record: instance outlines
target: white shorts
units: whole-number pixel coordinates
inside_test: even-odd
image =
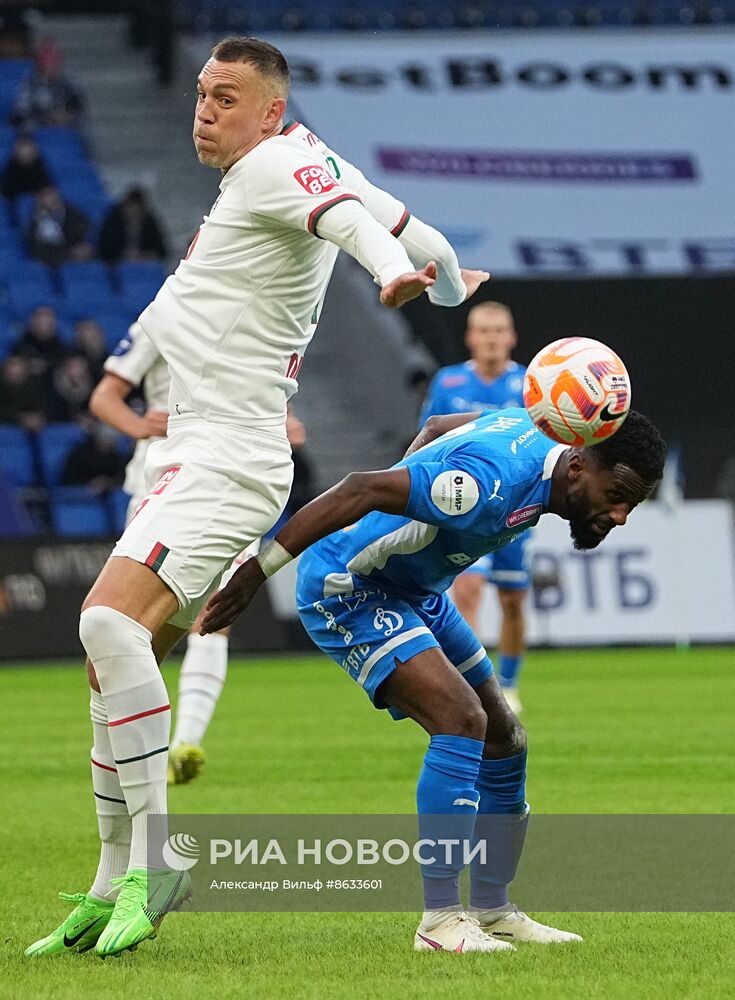
[[[112,553],[112,557],[129,557],[149,567],[167,584],[178,600],[179,610],[169,622],[184,629],[189,628],[208,597],[219,585],[223,573],[244,550],[269,530],[280,515],[288,499],[293,473],[290,446],[287,439],[205,421],[189,415],[170,419],[168,437],[151,445],[146,458],[146,481],[155,484],[145,496]]]

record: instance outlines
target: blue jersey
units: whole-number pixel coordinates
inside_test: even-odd
[[[526,368],[513,361],[509,362],[505,372],[491,381],[487,381],[477,373],[474,362],[468,361],[464,363],[443,368],[438,371],[431,382],[420,416],[421,427],[431,415],[463,412],[490,411],[523,406],[523,385]]]
[[[392,515],[374,511],[356,523],[317,542],[301,558],[297,595],[299,605],[335,594],[385,586],[413,601],[445,592],[458,574],[483,555],[506,545],[536,523],[548,504],[553,467],[564,446],[556,444],[539,432],[524,409],[516,408],[487,414],[448,433],[393,466],[409,468],[410,492],[405,515]]]

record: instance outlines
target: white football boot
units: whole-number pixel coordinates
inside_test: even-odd
[[[457,953],[471,952],[514,951],[513,945],[488,936],[481,931],[477,921],[461,910],[453,909],[425,911],[414,940],[414,948],[418,951],[449,951]]]
[[[551,944],[584,941],[580,935],[550,927],[534,920],[511,904],[494,909],[470,909],[470,918],[476,921],[484,934],[505,941]]]
[[[518,688],[515,686],[505,686],[501,685],[501,691],[510,709],[517,717],[524,710],[518,694]]]

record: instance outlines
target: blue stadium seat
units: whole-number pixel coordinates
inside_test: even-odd
[[[53,528],[57,534],[67,537],[91,537],[108,535],[113,531],[109,510],[104,498],[87,487],[79,486],[77,487],[57,487],[52,491],[50,504]]]
[[[16,243],[15,240],[7,240],[7,242],[0,242],[0,286],[2,298],[5,299],[5,290],[8,278],[13,274],[21,273],[24,263],[29,262],[29,258],[26,256],[25,249],[20,243]]]
[[[16,98],[22,82],[33,71],[33,65],[30,60],[20,59],[2,59],[0,66],[0,119],[5,122],[9,117],[15,103]]]
[[[108,494],[108,498],[112,520],[114,533],[118,536],[122,534],[125,526],[127,512],[131,496],[121,489],[112,490],[112,491]]]
[[[0,537],[26,537],[35,533],[33,523],[18,488],[8,479],[0,468]]]
[[[75,156],[80,160],[86,161],[90,159],[81,135],[77,130],[70,128],[47,126],[39,126],[34,133],[34,137],[42,153],[52,161],[55,156],[64,155],[68,157]]]
[[[37,281],[30,277],[29,279],[11,279],[7,284],[8,296],[8,304],[14,315],[21,320],[39,306],[49,306],[58,309],[58,297],[51,282]]]
[[[24,487],[35,485],[37,479],[35,457],[31,438],[27,431],[17,425],[0,424],[0,468],[7,478],[17,486]]]
[[[12,126],[5,124],[0,124],[0,154],[4,158],[10,155],[16,138],[16,131]]]
[[[50,488],[58,486],[65,462],[71,450],[79,443],[87,437],[84,428],[74,424],[58,423],[49,425],[39,432],[37,439],[43,480],[46,486]]]
[[[58,274],[64,293],[61,303],[64,314],[74,320],[96,315],[100,310],[106,311],[114,308],[114,300],[109,271],[106,265],[98,261],[70,263],[60,267]]]
[[[25,194],[17,197],[14,201],[10,210],[11,218],[23,237],[30,223],[35,210],[36,200],[35,195],[31,194]]]
[[[147,282],[151,284],[158,283],[158,288],[164,282],[167,276],[167,272],[163,265],[156,261],[127,261],[119,264],[116,269],[116,274],[120,288],[123,292],[128,286]]]

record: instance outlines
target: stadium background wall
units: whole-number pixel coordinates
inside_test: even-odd
[[[634,375],[633,406],[654,418],[670,444],[681,445],[687,497],[697,498],[718,495],[718,478],[725,458],[731,454],[735,423],[733,395],[728,385],[720,380],[719,373],[730,368],[733,355],[732,318],[735,313],[735,281],[731,275],[713,277],[667,278],[503,279],[493,280],[483,287],[471,304],[487,299],[498,300],[511,306],[520,340],[514,358],[526,364],[543,345],[562,336],[590,336],[609,344],[619,352]],[[434,309],[422,299],[403,308],[417,336],[426,344],[440,365],[454,364],[467,358],[462,337],[470,304],[453,310]]]
[[[62,542],[51,540],[4,540],[0,552],[0,666],[3,661],[49,657],[84,657],[78,636],[78,623],[81,604],[114,545],[114,539]],[[258,652],[312,648],[298,621],[277,620],[265,587],[256,597],[249,613],[235,624],[230,647],[237,652]]]

